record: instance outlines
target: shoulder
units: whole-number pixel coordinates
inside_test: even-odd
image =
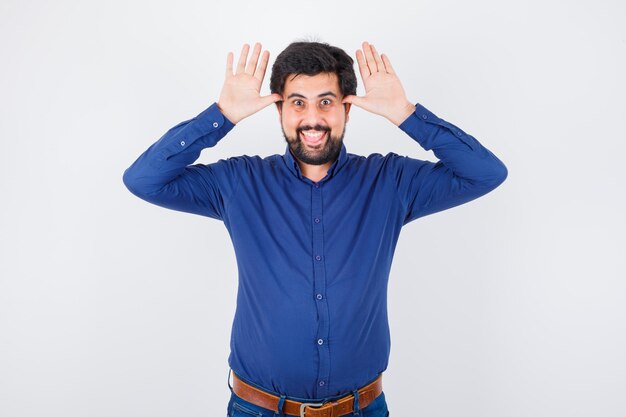
[[[348,153],[348,160],[356,166],[365,167],[385,167],[391,165],[396,164],[400,161],[408,157],[402,156],[392,152],[389,152],[384,155],[380,153],[372,153],[366,156]]]
[[[242,167],[247,166],[268,166],[275,163],[276,157],[280,157],[280,155],[272,155],[266,156],[252,155],[242,154],[244,155],[230,156],[226,157],[218,160],[216,163],[226,164],[240,166]]]
[[[219,169],[231,171],[244,172],[256,172],[274,168],[280,160],[281,156],[277,154],[266,156],[252,155],[242,154],[244,155],[231,156],[220,159],[216,162],[204,165],[211,169]]]

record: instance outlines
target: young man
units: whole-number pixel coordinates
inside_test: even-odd
[[[390,337],[387,316],[387,284],[394,251],[402,226],[418,218],[465,203],[493,191],[508,176],[505,165],[473,137],[420,105],[409,102],[388,58],[365,41],[356,56],[366,95],[357,97],[353,61],[342,49],[316,42],[295,42],[280,53],[272,68],[269,96],[259,96],[270,54],[257,43],[248,60],[249,46],[245,44],[233,73],[233,53],[228,54],[225,80],[219,99],[196,117],[176,125],[148,149],[125,171],[123,181],[131,192],[152,204],[222,220],[233,242],[239,271],[239,286],[228,361],[234,376],[228,415],[299,415],[332,417],[358,413],[365,417],[384,417],[389,414],[380,379],[389,359]],[[194,164],[203,148],[214,147],[238,122],[275,102],[287,145],[284,155],[231,157],[209,164]],[[388,119],[426,150],[432,149],[439,161],[435,163],[390,153],[361,156],[347,153],[343,138],[352,104]]]

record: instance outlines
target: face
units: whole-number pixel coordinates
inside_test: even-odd
[[[322,165],[334,161],[340,153],[350,106],[340,103],[343,97],[340,91],[338,76],[333,73],[321,73],[314,76],[309,76],[301,74],[295,76],[289,75],[285,83],[282,104],[278,106],[282,131],[290,149],[297,159],[304,163],[314,165]]]

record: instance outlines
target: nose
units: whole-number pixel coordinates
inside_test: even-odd
[[[325,126],[326,125],[323,119],[323,115],[321,111],[315,106],[308,106],[305,110],[302,115],[301,125],[306,125],[310,126],[321,125]]]

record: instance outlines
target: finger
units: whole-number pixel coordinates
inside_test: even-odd
[[[265,75],[270,53],[267,50],[262,53],[261,59],[258,65],[254,74],[254,77],[261,81],[262,81]]]
[[[260,53],[261,49],[261,45],[260,43],[256,43],[252,54],[245,71],[248,74],[252,75],[255,71],[257,63]]]
[[[395,72],[387,55],[383,54],[382,53],[381,57],[384,63],[385,68],[387,72],[387,73],[395,75]]]
[[[233,75],[233,66],[234,54],[231,52],[229,52],[227,56],[226,72],[226,76],[228,77]]]
[[[374,58],[377,65],[378,71],[384,71],[384,64],[378,53],[378,52],[374,46],[375,45],[370,44],[370,47]]]
[[[369,68],[371,73],[373,73],[378,72],[378,68],[375,60],[372,53],[370,45],[366,42],[363,42],[363,48],[367,64]]]
[[[369,68],[366,63],[365,60],[364,56],[360,49],[356,51],[356,56],[361,76],[364,82],[371,74]]]
[[[238,63],[236,73],[237,74],[241,73],[245,71],[245,65],[247,58],[249,50],[249,46],[248,44],[244,44],[244,45],[241,52]]]

